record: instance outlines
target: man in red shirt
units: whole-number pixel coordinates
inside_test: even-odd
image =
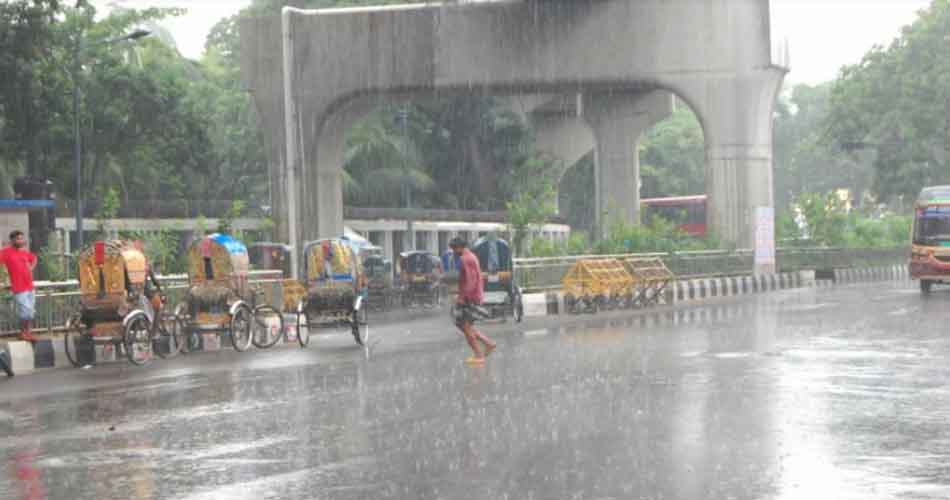
[[[15,230],[9,234],[10,245],[0,250],[0,263],[5,264],[10,280],[10,287],[15,299],[21,328],[20,335],[21,340],[34,342],[38,339],[31,334],[31,326],[35,313],[35,300],[33,278],[32,273],[37,263],[37,257],[26,248],[26,239],[23,231]]]
[[[474,328],[475,319],[485,316],[480,306],[484,295],[482,278],[478,259],[467,247],[467,242],[459,238],[455,238],[449,243],[453,251],[460,259],[458,293],[455,309],[455,319],[457,327],[462,331],[469,345],[473,352],[473,356],[467,359],[466,363],[474,365],[484,364],[485,357],[497,347],[496,343]],[[481,348],[484,344],[484,354]]]

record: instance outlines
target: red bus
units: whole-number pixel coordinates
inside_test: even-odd
[[[701,195],[691,196],[641,199],[642,219],[645,224],[650,224],[654,217],[661,217],[666,220],[676,222],[682,230],[692,236],[705,237],[707,232],[706,225],[706,213],[707,195]]]

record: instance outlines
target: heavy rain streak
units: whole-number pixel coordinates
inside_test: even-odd
[[[791,0],[441,0],[233,0],[228,2],[8,0],[0,3],[0,456],[0,498],[25,500],[384,499],[608,500],[731,499],[936,499],[949,497],[950,342],[942,327],[950,322],[950,144],[946,119],[950,1],[826,3]]]

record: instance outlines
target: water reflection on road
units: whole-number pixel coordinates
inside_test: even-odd
[[[307,355],[297,349],[238,355],[230,368],[206,372],[195,359],[168,363],[168,376],[113,385],[92,385],[58,393],[0,401],[0,451],[9,467],[0,478],[0,498],[110,499],[463,498],[521,499],[606,498],[688,499],[943,498],[950,496],[950,478],[943,470],[950,447],[947,355],[950,345],[940,328],[950,320],[950,294],[936,294],[927,301],[902,284],[788,292],[687,309],[627,317],[593,318],[571,326],[492,327],[502,344],[484,369],[464,367],[462,342],[440,320],[416,327],[439,333],[436,341],[416,342],[403,335],[398,346],[367,358],[359,349],[340,348],[333,359],[318,364],[287,362]],[[385,340],[386,327],[374,331]]]

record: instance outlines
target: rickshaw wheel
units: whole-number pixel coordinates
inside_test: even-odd
[[[931,293],[933,282],[930,280],[920,280],[919,284],[921,293],[926,294],[927,294]]]
[[[231,318],[229,328],[232,344],[235,349],[240,352],[246,351],[250,346],[252,342],[251,330],[253,322],[253,313],[248,306],[242,304]]]
[[[284,331],[284,322],[282,314],[273,307],[268,305],[262,305],[254,308],[252,335],[252,341],[256,348],[269,348],[276,344],[281,337]],[[271,327],[273,322],[277,322],[277,329],[275,333]]]
[[[169,348],[167,354],[160,349],[156,350],[156,354],[163,359],[173,358],[182,352],[185,342],[185,323],[176,315],[163,316],[158,331],[160,338],[167,339]]]
[[[298,312],[296,316],[297,336],[300,347],[305,348],[309,344],[310,336],[310,330],[308,320],[305,312]]]
[[[364,347],[367,340],[368,340],[369,334],[368,324],[360,321],[360,311],[353,311],[350,323],[351,325],[351,332],[357,344]]]
[[[566,312],[573,314],[577,314],[576,305],[576,301],[573,294],[569,293],[564,295],[563,301]]]
[[[523,298],[520,294],[516,294],[513,306],[513,315],[516,322],[519,323],[523,321],[524,315],[524,311]]]
[[[67,358],[74,367],[81,367],[78,356],[77,343],[80,342],[84,335],[81,318],[74,316],[67,321],[67,328],[64,337],[64,350]]]
[[[133,364],[141,366],[149,362],[152,357],[152,346],[151,323],[144,312],[136,312],[132,318],[127,322],[123,334],[123,346],[129,361]]]

